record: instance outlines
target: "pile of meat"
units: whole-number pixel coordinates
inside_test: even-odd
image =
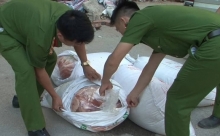
[[[72,56],[60,56],[59,58],[58,56],[57,64],[60,74],[61,79],[65,79],[71,76],[73,70],[75,66],[75,62],[78,61]]]
[[[72,112],[87,112],[98,111],[102,109],[102,104],[106,101],[98,94],[97,90],[99,89],[99,86],[94,85],[94,86],[85,87],[79,90],[75,95],[72,100],[71,109]],[[116,105],[116,109],[117,108],[123,107],[119,99]]]

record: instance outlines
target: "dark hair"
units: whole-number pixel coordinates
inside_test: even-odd
[[[122,16],[123,15],[128,16],[130,17],[135,11],[140,10],[138,6],[135,2],[126,0],[120,0],[117,6],[114,10],[112,15],[111,18],[110,24],[113,25],[114,25],[118,17]]]
[[[75,40],[78,42],[83,42],[88,43],[92,41],[94,37],[94,30],[92,26],[91,22],[87,16],[86,15],[86,14],[80,11],[74,10],[67,10],[57,21],[57,28],[61,33],[64,37],[66,39],[70,41],[74,41]]]

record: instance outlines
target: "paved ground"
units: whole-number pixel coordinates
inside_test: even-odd
[[[14,75],[10,67],[1,55],[0,56],[0,107],[0,136],[26,136],[27,134],[21,116],[19,109],[12,108],[11,103],[12,98],[15,93],[14,88]],[[94,133],[82,130],[79,129],[69,123],[60,117],[55,113],[51,110],[43,107],[43,110],[47,124],[47,128],[52,136],[154,136],[155,134],[148,131],[140,127],[133,123],[128,119],[117,127],[110,131],[106,132],[98,133]],[[115,47],[120,39],[121,35],[114,30],[114,28],[102,27],[101,30],[97,31],[93,42],[87,46],[88,53],[97,52],[111,52]],[[220,136],[220,127],[213,129],[207,130],[201,129],[196,126],[196,123],[203,118],[207,117],[211,114],[213,107],[212,106],[204,108],[198,108],[194,110],[191,117],[197,136]],[[152,50],[146,46],[142,45],[136,45],[130,53],[133,57],[137,57],[138,53],[140,55],[150,56]],[[57,49],[56,48],[56,52],[59,53],[67,49],[73,49],[66,47]],[[175,60],[179,62],[184,63],[185,59],[178,59],[170,57],[166,57]],[[145,2],[147,3],[142,3],[141,7],[145,7],[149,3]],[[169,2],[164,4],[170,4]]]

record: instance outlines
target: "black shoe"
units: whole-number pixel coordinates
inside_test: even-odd
[[[15,94],[12,101],[12,106],[15,108],[19,108],[19,105],[18,98]]]
[[[211,116],[202,120],[198,123],[198,126],[201,128],[207,129],[214,128],[220,125],[220,118],[214,117],[216,116],[211,115]]]
[[[32,131],[28,131],[28,136],[50,136],[50,135],[44,127],[42,130]]]

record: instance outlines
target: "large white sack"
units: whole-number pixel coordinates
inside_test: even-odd
[[[70,107],[72,102],[72,98],[73,98],[75,93],[84,87],[96,85],[102,84],[98,81],[96,82],[92,82],[87,79],[87,78],[83,77],[79,77],[79,78],[61,85],[61,86],[58,87],[54,89],[61,98],[63,103],[63,105],[65,110],[62,112],[56,112],[56,113],[69,122],[79,128],[90,131],[95,132],[102,131],[106,131],[112,129],[121,123],[126,119],[129,114],[129,109],[127,108],[126,97],[125,93],[124,92],[119,84],[113,80],[112,79],[113,86],[113,90],[117,90],[119,91],[119,95],[118,99],[120,100],[122,104],[122,108],[117,108],[112,112],[107,112],[102,110],[98,111],[88,112],[71,112],[71,111]],[[50,95],[46,92],[43,96],[41,103],[41,105],[45,107],[50,108],[52,107],[52,99]]]
[[[60,76],[58,66],[56,65],[52,74],[51,77],[52,80],[55,85],[58,86],[62,84],[75,79],[79,77],[84,75],[80,60],[75,52],[70,50],[67,50],[58,55],[58,57],[63,56],[69,55],[74,57],[77,61],[70,77],[65,79],[62,79]],[[87,58],[89,61],[92,68],[93,68],[101,75],[103,74],[104,66],[105,63],[108,57],[111,53],[107,52],[101,52],[97,53],[91,53],[87,54]],[[124,58],[120,64],[121,65],[127,64],[131,64],[132,63],[125,58]]]
[[[181,68],[182,68],[183,64],[176,62],[175,61],[164,58],[158,67],[154,75],[154,77],[156,77],[160,80],[170,85],[172,85],[177,75]],[[215,88],[197,105],[200,107],[214,105],[216,93],[216,88]],[[133,64],[134,66],[138,68],[143,69],[149,60],[149,57],[141,56],[143,57],[138,57],[134,63]]]
[[[138,125],[146,129],[159,134],[164,135],[165,135],[164,117],[165,109],[166,95],[168,90],[170,86],[162,82],[156,78],[153,78],[149,84],[145,89],[141,95],[140,97],[140,101],[137,107],[135,108],[131,108],[130,111],[129,119],[131,120]],[[123,65],[121,66],[120,66],[115,74],[114,78],[115,82],[116,80],[122,87],[124,91],[125,89],[127,96],[130,92],[134,87],[142,71],[139,69],[131,65]],[[195,132],[193,127],[190,122],[190,136],[195,136]]]

